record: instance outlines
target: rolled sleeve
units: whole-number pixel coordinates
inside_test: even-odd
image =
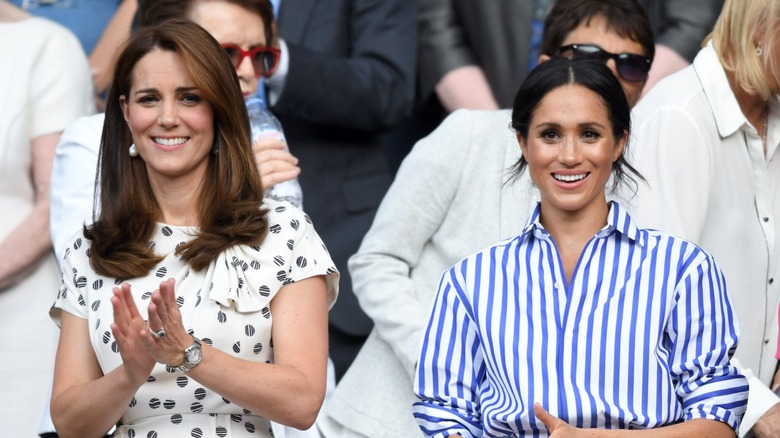
[[[699,418],[720,421],[727,424],[736,432],[747,406],[748,392],[748,381],[730,361],[737,344],[738,330],[732,302],[726,291],[724,276],[711,257],[702,252],[695,256],[685,275],[678,281],[677,300],[674,312],[670,320],[672,377],[677,383],[676,390],[683,407],[683,418],[687,420]]]
[[[484,375],[483,362],[479,339],[469,313],[468,301],[463,299],[463,290],[458,283],[456,270],[452,267],[442,278],[423,340],[415,383],[415,393],[421,401],[413,404],[413,414],[425,436],[438,438],[458,434],[465,438],[482,436],[482,430],[479,397],[479,388]]]

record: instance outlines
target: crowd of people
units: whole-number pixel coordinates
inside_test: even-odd
[[[366,0],[0,0],[0,94],[8,104],[0,111],[0,346],[7,383],[0,392],[0,431],[13,437],[376,437],[631,436],[652,430],[653,436],[780,437],[779,307],[780,192],[774,155],[780,142],[780,2],[773,0],[536,0],[525,2]],[[246,103],[257,96],[280,121],[286,138],[254,138]],[[305,199],[301,208],[272,197],[269,187],[297,178]]]

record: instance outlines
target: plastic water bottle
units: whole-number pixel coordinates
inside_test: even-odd
[[[286,145],[286,140],[280,122],[267,108],[265,101],[257,97],[247,99],[246,103],[252,132],[252,138],[253,142],[262,139],[270,138],[285,143],[285,150],[289,151]],[[289,202],[298,208],[302,208],[302,191],[297,177],[290,180],[278,183],[266,190],[265,196],[276,200]]]

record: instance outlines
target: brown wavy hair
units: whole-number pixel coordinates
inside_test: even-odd
[[[257,245],[263,241],[268,227],[265,209],[261,209],[263,189],[252,151],[249,122],[243,97],[235,71],[224,51],[214,38],[200,26],[188,20],[172,20],[157,26],[142,28],[128,40],[118,58],[108,98],[100,149],[97,181],[100,195],[96,202],[94,224],[84,228],[84,234],[91,242],[90,259],[93,269],[101,275],[122,279],[145,276],[162,258],[147,245],[162,215],[148,177],[146,165],[141,157],[131,158],[127,151],[133,141],[120,104],[120,96],[130,96],[133,69],[141,59],[154,50],[172,51],[180,56],[191,79],[213,110],[216,154],[209,154],[207,171],[199,196],[199,231],[194,238],[176,249],[176,254],[196,270],[203,270],[224,250],[236,244]]]

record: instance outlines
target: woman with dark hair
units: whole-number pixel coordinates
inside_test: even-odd
[[[114,436],[249,436],[271,436],[270,420],[302,429],[312,425],[324,397],[327,354],[327,310],[336,297],[338,274],[308,217],[289,204],[262,199],[262,184],[253,158],[247,114],[235,70],[219,44],[201,27],[189,21],[172,21],[156,27],[143,29],[130,39],[119,57],[108,97],[99,163],[100,211],[94,223],[70,241],[63,260],[63,282],[51,315],[62,325],[52,400],[52,416],[59,436],[101,436],[118,423]]]
[[[522,153],[516,172],[528,171],[542,198],[521,234],[464,259],[443,274],[424,337],[416,374],[414,415],[426,436],[578,436],[587,428],[587,436],[630,436],[638,432],[606,429],[654,429],[653,437],[684,436],[733,437],[747,402],[747,383],[728,360],[737,343],[738,329],[723,277],[711,256],[690,243],[657,231],[639,228],[616,202],[606,201],[605,186],[612,175],[616,184],[642,178],[622,157],[630,134],[630,109],[620,84],[604,63],[596,60],[555,58],[537,67],[522,85],[515,99],[512,121]]]

